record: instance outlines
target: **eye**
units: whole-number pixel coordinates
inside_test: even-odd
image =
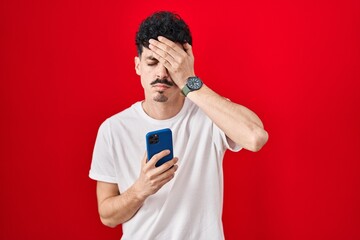
[[[157,65],[158,62],[156,61],[151,61],[153,62],[148,62],[147,65],[149,66],[153,66]]]

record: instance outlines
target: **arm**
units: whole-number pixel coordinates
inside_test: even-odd
[[[203,110],[218,127],[234,142],[251,151],[258,151],[268,141],[268,134],[264,129],[261,121],[255,113],[243,106],[232,102],[220,96],[205,85],[200,90],[189,93],[188,97]],[[171,41],[163,37],[159,37],[158,41],[153,39],[149,41],[149,48],[153,51],[154,57],[166,67],[172,79],[181,90],[184,87],[188,77],[195,76],[194,69],[194,58],[191,45],[186,43],[182,46]]]
[[[155,193],[164,185],[172,179],[177,169],[177,165],[175,165],[178,159],[174,158],[171,160],[158,167],[154,167],[156,162],[163,157],[169,154],[169,151],[165,150],[153,156],[150,161],[146,163],[146,156],[144,157],[139,177],[131,187],[124,192],[120,194],[118,188],[117,184],[101,182],[97,181],[97,191],[98,209],[101,221],[105,226],[114,227],[127,221],[133,217],[140,208],[146,199],[151,195]]]
[[[97,181],[97,191],[98,209],[101,221],[105,225],[110,227],[114,227],[129,220],[138,210],[142,205],[145,199],[144,199],[137,195],[132,186],[128,190],[121,194],[119,192],[117,184],[103,182]]]
[[[234,103],[227,99],[217,94],[205,85],[200,90],[188,93],[188,97],[204,111],[209,117],[226,135],[229,138],[234,142],[246,149],[254,152],[259,151],[268,139],[268,134],[264,129],[261,121],[256,114],[244,106]]]

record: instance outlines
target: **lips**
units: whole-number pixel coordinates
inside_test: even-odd
[[[165,84],[156,84],[152,86],[160,90],[164,90],[170,88],[170,86]]]

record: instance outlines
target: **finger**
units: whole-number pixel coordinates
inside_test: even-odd
[[[152,42],[149,46],[150,50],[151,50],[157,54],[162,58],[169,62],[171,65],[175,60],[173,56],[176,56],[176,54],[170,47],[160,43],[161,42],[154,41],[150,41]]]
[[[158,166],[156,170],[158,174],[161,174],[167,171],[173,167],[178,161],[178,158],[176,157],[166,162],[160,166],[159,167]]]
[[[159,36],[158,39],[160,43],[164,43],[165,45],[170,47],[173,50],[168,53],[174,58],[175,61],[180,62],[184,57],[188,56],[188,55],[183,45],[184,44],[176,43],[162,36]],[[159,47],[160,49],[162,45],[159,45]],[[191,47],[190,43],[189,46]]]
[[[164,37],[160,36],[159,35],[158,39],[150,39],[149,42],[150,44],[154,45],[160,49],[168,53],[172,56],[176,55],[181,49],[176,43]]]
[[[188,43],[184,43],[183,46],[185,51],[189,56],[193,56],[192,46]]]
[[[147,151],[145,151],[143,158],[141,162],[141,163],[142,168],[147,162],[148,161],[147,156]]]
[[[150,165],[148,166],[155,167],[155,164],[162,158],[168,155],[169,153],[170,155],[170,150],[164,150],[154,155],[153,156],[147,163],[148,164]]]
[[[162,57],[158,54],[152,49],[151,48],[153,55],[153,57],[156,59],[162,64],[170,71],[173,71],[173,67],[172,66],[166,59]]]
[[[185,49],[181,48],[181,44],[180,46],[174,42],[170,40],[165,37],[161,36],[158,37],[158,42],[165,44],[165,45],[170,47],[171,49],[172,50],[173,50],[175,54],[178,54],[184,51],[184,50]]]
[[[155,167],[149,170],[149,174],[147,175],[151,177],[149,177],[156,186],[161,187],[173,178],[179,166],[173,163],[168,165],[166,164],[164,164],[159,167]],[[177,158],[175,158],[170,161],[172,161],[177,162]]]
[[[179,165],[174,165],[174,167],[165,172],[159,176],[157,180],[158,180],[159,184],[161,185],[165,184],[165,183],[170,181],[175,175],[176,170],[177,172],[178,166]]]

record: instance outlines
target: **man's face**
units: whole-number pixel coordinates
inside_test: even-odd
[[[171,79],[170,75],[164,65],[154,58],[152,51],[144,47],[142,53],[140,57],[135,57],[135,67],[136,73],[140,76],[142,85],[144,89],[145,95],[145,99],[154,101],[159,102],[166,102],[176,96],[180,95],[180,90]]]

